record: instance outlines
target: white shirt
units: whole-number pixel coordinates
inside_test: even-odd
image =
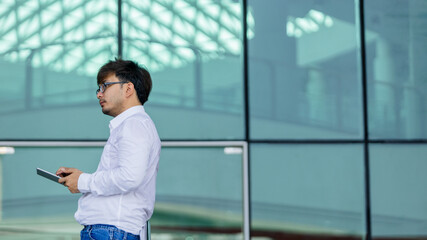
[[[110,121],[110,136],[105,146],[96,172],[92,174],[85,173],[81,174],[78,180],[78,189],[83,195],[78,202],[78,208],[74,218],[82,225],[104,224],[113,225],[125,231],[138,235],[145,229],[146,221],[152,216],[155,199],[155,190],[161,144],[155,125],[142,106],[136,106],[128,109]]]

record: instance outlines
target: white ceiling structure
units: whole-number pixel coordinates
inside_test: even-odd
[[[93,74],[104,61],[118,55],[118,48],[118,11],[117,0],[107,0],[0,0],[0,56],[4,61],[13,62],[20,62],[31,61],[32,66],[46,68],[59,72],[74,72],[85,75]],[[208,58],[216,58],[222,55],[240,55],[242,43],[241,2],[229,0],[202,0],[198,1],[186,0],[122,0],[123,57],[142,59],[154,71],[163,69],[167,67],[178,67],[194,60],[197,52]],[[248,19],[249,30],[248,37],[252,37],[254,21],[250,13]]]

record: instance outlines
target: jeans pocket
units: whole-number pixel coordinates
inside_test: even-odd
[[[105,228],[93,228],[89,233],[89,237],[94,240],[109,240],[111,239],[111,235],[109,230]]]

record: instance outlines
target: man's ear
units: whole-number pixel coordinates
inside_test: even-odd
[[[133,83],[131,82],[129,82],[125,85],[127,85],[126,88],[126,93],[125,91],[126,97],[128,97],[135,93],[135,89]]]

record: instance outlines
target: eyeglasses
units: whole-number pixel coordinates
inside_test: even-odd
[[[100,93],[98,92],[104,93],[106,89],[109,85],[117,84],[121,83],[120,84],[128,83],[126,82],[118,81],[120,82],[108,82],[100,84],[98,89],[96,90],[96,94]]]

